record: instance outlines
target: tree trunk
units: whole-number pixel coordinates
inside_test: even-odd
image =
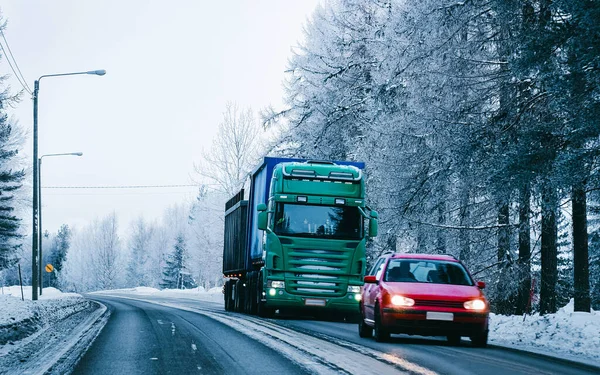
[[[531,284],[531,268],[530,221],[530,188],[529,184],[525,184],[521,189],[520,193],[519,212],[519,270],[520,278],[519,289],[515,313],[521,315],[526,312],[529,299]]]
[[[469,223],[469,192],[467,184],[464,184],[461,194],[460,209],[459,213],[460,227],[466,227]],[[460,252],[459,257],[462,262],[469,264],[470,260],[470,235],[468,229],[462,229],[459,233],[459,240]]]
[[[446,204],[445,199],[445,195],[442,200],[438,206],[438,223],[440,226],[437,231],[436,247],[437,253],[443,254],[447,252],[446,245],[446,234],[445,230],[441,226],[445,224]]]
[[[502,314],[512,314],[512,304],[510,290],[508,283],[511,283],[511,278],[508,273],[509,269],[510,234],[509,223],[509,203],[505,200],[500,203],[498,214],[498,223],[501,227],[498,229],[497,240],[498,271],[500,272],[498,287],[497,286],[498,294],[497,313]]]
[[[557,266],[557,224],[556,220],[557,204],[557,199],[556,190],[551,187],[545,187],[542,197],[542,219],[541,248],[541,272],[540,307],[540,314],[555,313],[557,310],[556,302]]]
[[[509,206],[507,202],[503,201],[499,207],[498,216],[498,225],[501,226],[498,231],[497,246],[498,244],[498,258],[499,266],[500,270],[504,269],[507,263],[510,246],[509,214]]]
[[[590,294],[589,271],[588,244],[587,221],[586,196],[585,187],[584,183],[575,183],[572,188],[572,210],[573,232],[573,248],[574,270],[574,311],[590,312],[591,306]]]
[[[418,223],[417,226],[417,252],[420,253],[427,253],[427,237],[424,226],[423,224]]]

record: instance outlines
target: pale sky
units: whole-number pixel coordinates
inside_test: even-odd
[[[84,156],[43,158],[42,186],[168,185],[191,184],[193,175],[193,165],[199,161],[203,148],[209,148],[228,100],[259,110],[271,104],[277,106],[282,104],[284,71],[292,50],[303,38],[303,28],[319,0],[270,1],[143,1],[139,0],[81,1],[72,0],[34,1],[0,0],[0,9],[7,26],[4,32],[14,56],[31,89],[35,79],[44,74],[106,69],[107,75],[45,78],[40,82],[39,105],[39,155],[82,151]],[[133,218],[143,215],[150,220],[160,217],[167,206],[193,198],[196,188],[115,190],[43,190],[43,229],[55,232],[62,223],[80,226],[116,210],[123,230]],[[32,123],[32,101],[27,93],[20,104],[10,112],[31,135]],[[0,74],[13,74],[4,56],[0,64]],[[32,147],[30,138],[25,146],[26,160],[31,163]],[[31,209],[23,214],[23,224],[31,226]],[[9,81],[14,92],[21,87],[14,76]]]

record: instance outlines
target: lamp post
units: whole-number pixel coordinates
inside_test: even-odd
[[[53,74],[40,76],[34,83],[33,102],[33,201],[32,224],[32,300],[38,300],[38,244],[39,240],[38,235],[38,208],[39,188],[38,177],[39,179],[38,164],[38,105],[39,83],[42,78],[51,77],[88,74],[91,75],[102,75],[106,74],[106,70],[97,70],[93,71]]]
[[[42,160],[44,157],[63,156],[81,156],[84,154],[81,152],[76,152],[74,153],[69,153],[47,154],[41,156],[38,160],[38,181],[39,189],[38,187],[39,195],[38,199],[39,219],[39,260],[39,294],[41,297],[43,290],[43,272],[44,268],[43,261],[43,243],[42,214],[42,185],[41,180],[42,174],[41,170],[42,164]]]

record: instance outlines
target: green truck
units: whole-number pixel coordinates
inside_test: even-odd
[[[366,265],[365,250],[367,238],[377,236],[377,213],[367,207],[365,200],[364,164],[353,162],[328,162],[266,157],[251,175],[248,197],[243,190],[226,203],[223,263],[223,275],[228,279],[224,286],[225,309],[270,317],[278,310],[282,312],[354,317],[357,313]]]

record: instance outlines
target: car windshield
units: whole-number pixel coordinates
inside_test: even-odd
[[[403,259],[391,259],[388,264],[385,275],[385,281],[392,282],[411,282],[458,285],[466,285],[470,286],[474,285],[472,280],[461,263],[435,260]]]
[[[357,207],[341,206],[325,206],[311,205],[289,204],[278,203],[275,214],[275,219],[274,232],[279,235],[305,237],[333,238],[346,239],[362,239],[363,229],[363,220]]]

